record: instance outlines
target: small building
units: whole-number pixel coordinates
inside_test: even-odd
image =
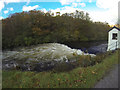
[[[111,28],[108,33],[108,46],[107,51],[112,50],[116,50],[114,49],[120,48],[120,29],[115,26]]]

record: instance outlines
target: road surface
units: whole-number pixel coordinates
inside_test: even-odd
[[[118,68],[120,71],[120,63],[119,65],[115,65],[115,67],[102,79],[96,84],[94,88],[118,88],[119,87],[118,84]]]

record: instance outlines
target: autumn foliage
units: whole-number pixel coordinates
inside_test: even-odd
[[[88,13],[84,13],[83,11],[77,11],[73,13],[67,13],[60,15],[60,12],[56,12],[57,16],[54,16],[52,12],[49,12],[45,13],[39,10],[40,11],[34,10],[27,12],[15,13],[11,15],[7,18],[2,20],[2,33],[3,49],[19,47],[20,46],[27,46],[34,45],[42,43],[54,42],[61,43],[77,41],[79,42],[82,41],[87,41],[102,40],[106,40],[107,38],[107,32],[109,29],[110,28],[108,24],[107,23],[97,22],[93,22],[90,18]]]

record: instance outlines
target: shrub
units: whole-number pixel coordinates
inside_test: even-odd
[[[107,56],[111,54],[111,52],[106,52],[108,53],[99,54],[94,57],[92,57],[89,55],[83,55],[75,56],[75,57],[70,59],[69,61],[69,62],[65,63],[67,62],[65,62],[57,63],[54,69],[52,70],[55,72],[64,72],[69,71],[77,67],[85,67],[92,66],[96,64],[101,63]],[[71,61],[73,60],[77,60],[73,62],[70,62]]]

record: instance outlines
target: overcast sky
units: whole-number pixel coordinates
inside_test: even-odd
[[[68,12],[68,13],[75,12],[75,10],[79,10],[84,11],[89,13],[92,20],[95,21],[107,22],[111,25],[115,24],[118,18],[118,3],[120,0],[0,0],[0,19],[8,17],[9,15],[17,12],[27,11],[35,9],[38,10],[43,10],[44,12],[48,12],[46,11],[50,10],[55,13],[56,12],[61,12],[61,14]]]

